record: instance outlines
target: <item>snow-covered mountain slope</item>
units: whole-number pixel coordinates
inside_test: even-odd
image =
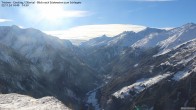
[[[139,56],[143,57],[139,54],[144,53],[141,51],[145,51],[147,54],[146,50],[150,50],[153,48],[157,48],[156,53],[154,50],[154,56],[157,56],[166,53],[182,44],[187,42],[195,38],[196,38],[195,24],[191,23],[189,23],[179,27],[168,30],[165,30],[153,28],[147,28],[143,30],[136,33],[137,32],[132,32],[130,31],[124,32],[116,36],[112,37],[108,39],[102,38],[103,37],[93,39],[83,43],[84,44],[88,44],[90,45],[86,45],[85,50],[84,47],[80,46],[81,49],[84,49],[84,53],[86,53],[82,58],[86,63],[87,64],[98,71],[102,73],[108,73],[107,68],[106,66],[116,64],[114,65],[118,64],[117,62],[121,62],[124,60],[121,59],[125,59],[124,61],[127,62],[126,58],[123,58],[127,56],[126,55],[122,55],[127,51],[132,51],[132,55]],[[119,61],[114,62],[116,61],[115,60],[119,59]],[[117,68],[120,67],[120,63],[119,64]]]
[[[134,83],[128,86],[124,87],[116,92],[112,94],[114,95],[112,96],[115,96],[117,98],[124,98],[128,96],[129,94],[130,96],[130,92],[133,92],[138,94],[151,86],[152,86],[165,78],[168,78],[166,77],[170,76],[170,74],[164,74],[162,75],[158,75],[151,78],[142,78],[138,80]]]
[[[0,77],[0,92],[3,93],[8,93],[12,92],[24,94],[27,94],[34,97],[40,97],[48,95],[52,95],[51,94],[45,86],[41,83],[39,82],[41,81],[40,76],[41,70],[29,60],[22,55],[18,53],[13,49],[6,46],[0,43]]]
[[[196,24],[191,23],[187,23],[189,24],[184,25],[181,27],[170,30],[170,33],[176,33],[172,35],[170,35],[170,37],[165,40],[161,41],[157,44],[162,49],[161,52],[158,53],[161,54],[165,53],[178,46],[189,41],[193,39],[196,39]]]
[[[25,95],[15,94],[16,93],[12,93],[8,94],[0,94],[0,109],[3,110],[72,110],[70,109],[64,105],[63,104],[63,103],[56,99],[57,98],[51,97],[45,97],[38,99],[33,98]]]
[[[145,37],[147,37],[155,34],[155,35],[161,32],[163,32],[166,30],[157,29],[153,28],[149,28],[149,27],[145,29],[136,33],[134,32],[129,31],[125,32],[122,33],[116,36],[109,42],[108,41],[108,46],[117,45],[115,46],[128,47],[132,45],[132,44]]]
[[[89,41],[84,42],[79,46],[81,47],[85,47],[90,48],[97,47],[106,46],[108,42],[113,38],[109,37],[105,36],[107,35],[102,35],[104,36],[94,38],[89,40]]]
[[[145,58],[140,60],[142,61],[137,62],[137,66],[130,67],[123,75],[114,76],[104,87],[99,90],[102,91],[98,94],[103,96],[99,99],[101,104],[101,109],[111,110],[109,109],[118,110],[124,110],[129,108],[134,109],[137,105],[142,109],[150,109],[150,108],[162,110],[169,109],[178,109],[184,106],[195,107],[195,98],[196,88],[195,84],[196,72],[196,40],[194,39],[181,45],[173,50],[167,53],[160,56],[154,57],[152,55]],[[120,64],[123,66],[125,65]]]
[[[32,28],[22,29],[14,25],[12,26],[4,26],[0,27],[0,34],[1,32],[0,38],[0,42],[5,45],[14,49],[28,58],[35,62],[36,62],[37,59],[35,58],[42,57],[46,57],[47,54],[46,49],[48,47],[53,48],[57,50],[62,49],[66,49],[71,48],[72,45],[71,42],[58,39],[58,38],[47,35],[38,30]]]
[[[103,36],[91,39],[88,41],[82,43],[81,47],[94,47],[98,46],[96,47],[103,46],[110,47],[115,46],[124,47],[128,47],[130,46],[137,41],[145,37],[149,37],[148,36],[162,32],[165,32],[165,30],[164,30],[153,28],[146,27],[146,28],[137,32],[131,31],[126,31],[122,33],[120,33],[120,34],[113,37],[108,37],[104,35]]]
[[[122,33],[116,36],[110,38],[104,37],[104,38],[102,37],[93,39],[83,43],[86,44],[92,44],[90,45],[86,45],[86,47],[85,48],[81,46],[79,47],[82,49],[84,49],[85,55],[83,58],[87,64],[98,71],[102,72],[100,73],[105,73],[104,67],[110,63],[117,57],[121,54],[122,54],[125,49],[129,48],[132,44],[141,39],[152,34],[160,33],[166,31],[164,30],[152,28],[147,28],[143,30],[136,33],[137,32],[127,31]]]
[[[15,53],[14,53],[12,49],[0,43],[0,51],[1,49],[0,54],[0,60],[1,60],[14,66],[18,65],[19,63],[20,62],[16,62],[16,61],[13,57]]]
[[[73,104],[76,109],[81,103],[82,99],[88,91],[96,87],[100,82],[99,77],[94,74],[98,73],[92,69],[81,61],[77,56],[76,51],[79,52],[69,41],[65,40],[61,40],[55,37],[47,35],[38,30],[30,28],[26,29],[22,29],[16,26],[0,26],[0,44],[2,45],[0,49],[0,62],[2,62],[0,75],[7,77],[0,77],[0,83],[4,83],[0,87],[0,91],[5,93],[14,92],[25,94],[29,94],[34,97],[39,96],[53,95],[64,103],[70,106]],[[38,89],[42,88],[39,93]],[[21,82],[26,82],[25,84]]]
[[[161,51],[158,53],[161,54],[166,53],[170,51],[171,49],[176,47],[181,44],[191,40],[195,38],[196,38],[196,24],[192,23],[190,23],[183,25],[183,26],[172,29],[165,32],[158,33],[152,34],[149,35],[138,41],[134,43],[131,47],[136,48],[148,48],[157,46],[161,48]]]
[[[97,73],[87,66],[83,65],[83,64],[77,56],[75,56],[75,48],[71,43],[70,41],[65,40],[61,40],[55,37],[47,35],[40,31],[32,28],[22,29],[16,26],[6,26],[4,27],[0,27],[0,43],[1,43],[13,49],[28,59],[33,63],[35,64],[43,71],[41,75],[47,77],[47,79],[58,79],[58,73],[68,74],[69,72],[72,73],[69,77],[69,78],[73,78],[74,74],[80,75],[82,77],[84,74],[89,75],[89,78],[94,75],[91,73]],[[77,72],[78,69],[71,69],[76,67],[73,66],[75,66],[81,69],[86,68],[87,69],[80,70],[81,74],[78,74],[79,71]],[[48,74],[49,74],[53,77],[48,78]],[[54,74],[53,70],[54,71],[55,69],[56,73]],[[85,71],[84,73],[82,72]]]

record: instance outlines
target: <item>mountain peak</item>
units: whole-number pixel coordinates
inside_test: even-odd
[[[101,36],[101,37],[105,38],[109,36],[106,36],[105,34]]]
[[[154,32],[160,32],[165,30],[163,29],[156,28],[146,27],[147,28],[143,30],[138,33],[149,32],[147,33]]]
[[[16,29],[22,29],[20,27],[16,25],[12,25],[11,28]]]
[[[196,26],[196,24],[191,22],[192,23],[188,23],[182,26],[183,27],[191,27]]]
[[[102,34],[102,36],[91,39],[88,41],[100,41],[110,38],[104,34],[103,36]]]
[[[102,46],[107,45],[107,43],[111,38],[112,40],[112,38],[105,35],[102,35],[102,36],[94,38],[82,43],[81,46],[91,46],[89,47],[98,46]]]

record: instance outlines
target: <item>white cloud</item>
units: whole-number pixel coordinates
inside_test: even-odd
[[[8,22],[13,20],[7,19],[0,19],[0,22]]]
[[[136,25],[120,24],[105,24],[103,25],[87,25],[75,27],[66,30],[58,31],[45,31],[45,33],[55,36],[56,36],[62,39],[79,39],[86,40],[103,35],[105,34],[106,35],[110,37],[112,37],[121,33],[125,31],[131,31],[138,32],[146,28],[147,27]]]
[[[174,27],[167,27],[163,28],[158,28],[160,29],[169,30],[174,29]]]

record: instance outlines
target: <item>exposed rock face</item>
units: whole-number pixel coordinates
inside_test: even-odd
[[[33,98],[25,95],[21,95],[13,93],[9,94],[0,94],[0,110],[72,110],[67,107],[61,102],[55,98],[53,97],[49,97],[49,96],[38,99]]]

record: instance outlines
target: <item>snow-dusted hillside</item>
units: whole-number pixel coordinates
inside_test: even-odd
[[[99,46],[114,47],[116,46],[121,47],[128,47],[130,46],[139,40],[150,36],[155,35],[162,32],[166,32],[165,31],[164,29],[159,29],[146,27],[145,29],[135,32],[133,31],[126,31],[119,34],[113,37],[108,37],[104,35],[103,36],[91,39],[88,41],[82,43],[81,47],[85,46],[88,47],[92,47],[90,48],[98,46],[99,48]]]
[[[41,60],[40,67],[42,67],[44,71],[49,72],[50,72],[53,67],[51,63],[51,60],[53,60],[55,56],[56,53],[51,51],[52,49],[59,51],[62,49],[66,50],[69,48],[71,51],[72,46],[71,42],[58,39],[58,38],[47,35],[40,31],[32,28],[22,29],[17,26],[13,25],[14,26],[4,26],[0,27],[0,43],[12,48],[16,51],[23,55],[34,63],[39,62],[37,61]]]
[[[114,37],[113,38],[109,43],[108,41],[108,46],[113,46],[113,45],[115,46],[128,47],[130,46],[139,40],[149,36],[155,35],[162,32],[165,32],[165,30],[158,29],[154,28],[149,28],[149,27],[147,28],[136,33],[136,32],[129,31],[125,32],[122,33]]]
[[[165,50],[170,49],[177,46],[178,45],[186,42],[195,38],[196,38],[196,24],[192,23],[189,23],[179,27],[167,30],[162,29],[150,28],[148,27],[143,30],[141,30],[137,32],[130,31],[126,31],[118,35],[109,38],[105,36],[100,37],[91,39],[89,41],[83,42],[83,45],[85,45],[88,47],[93,47],[97,45],[106,46],[112,47],[111,46],[127,47],[131,46],[133,48],[148,48],[158,46]]]
[[[153,108],[154,109],[165,110],[170,108],[173,109],[178,109],[183,106],[189,106],[191,107],[195,105],[194,96],[196,92],[195,80],[196,76],[196,61],[195,63],[196,57],[196,38],[186,42],[177,46],[177,47],[173,49],[169,52],[156,57],[150,56],[142,56],[147,58],[138,60],[137,66],[133,65],[128,67],[125,73],[121,73],[115,77],[101,89],[101,93],[102,97],[100,99],[102,105],[99,105],[103,108],[118,110],[124,110],[129,108],[133,109],[137,106],[145,110]],[[127,64],[120,63],[121,65],[126,66]],[[131,60],[131,59],[126,57],[126,60]],[[126,56],[130,55],[128,53],[124,53],[129,55]]]
[[[14,93],[28,94],[34,97],[41,97],[45,96],[50,95],[54,96],[59,99],[65,104],[70,106],[73,104],[75,109],[79,106],[80,102],[86,93],[90,90],[96,87],[100,82],[99,77],[94,74],[98,73],[92,69],[88,66],[83,63],[80,58],[76,57],[79,53],[78,49],[70,43],[70,41],[65,40],[61,40],[53,36],[50,36],[38,30],[32,28],[22,29],[16,26],[0,26],[0,65],[1,72],[0,73],[1,77],[0,78],[0,92],[5,93],[16,92]]]
[[[157,45],[162,49],[160,53],[159,54],[165,53],[167,52],[172,50],[170,49],[173,49],[177,47],[182,44],[194,39],[196,39],[196,24],[191,23],[187,23],[189,24],[184,25],[181,27],[173,29],[168,32],[173,33],[174,33],[173,35],[171,34],[168,38],[164,40],[159,42]]]
[[[85,49],[84,50],[85,55],[81,58],[86,60],[83,61],[96,70],[102,72],[100,73],[104,73],[106,72],[104,68],[107,65],[116,59],[116,57],[120,56],[123,52],[125,50],[131,46],[132,44],[141,39],[152,34],[156,34],[158,33],[165,32],[165,30],[158,29],[152,28],[146,28],[137,32],[130,31],[126,31],[120,34],[113,37],[107,38],[109,37],[100,37],[92,39],[83,43],[83,45],[79,46],[81,49]],[[85,44],[85,48],[84,46]]]
[[[134,83],[131,85],[124,87],[113,94],[116,98],[124,98],[129,95],[130,92],[139,93],[143,91],[153,85],[157,83],[163,79],[166,78],[172,74],[164,74],[162,75],[158,75],[151,78],[142,78],[138,80]]]
[[[109,41],[111,41],[109,40],[113,38],[109,37],[105,36],[107,35],[103,35],[103,36],[91,39],[88,41],[84,42],[79,46],[84,47],[88,47],[92,48],[95,47],[106,46],[108,42]]]
[[[101,37],[95,38],[85,42],[82,43],[84,44],[79,46],[79,47],[84,50],[85,56],[84,54],[81,58],[86,60],[83,61],[96,70],[107,74],[106,70],[108,70],[109,69],[105,68],[106,66],[111,65],[111,63],[118,59],[124,58],[127,54],[123,55],[127,51],[131,52],[129,51],[136,50],[131,53],[134,55],[140,56],[143,51],[155,48],[160,48],[156,51],[158,51],[158,53],[154,53],[154,56],[158,56],[167,53],[173,49],[174,49],[180,45],[196,38],[196,30],[195,26],[196,26],[194,23],[189,23],[179,27],[168,30],[152,28],[149,27],[144,29],[137,32],[130,31],[126,31],[120,34],[113,37],[108,38],[106,37]],[[119,64],[117,68],[121,65]],[[123,62],[121,61],[123,60],[119,61],[118,62]],[[117,65],[117,61],[115,63]]]
[[[159,54],[163,54],[168,52],[172,49],[183,43],[185,43],[191,40],[196,38],[196,24],[190,23],[189,23],[179,27],[163,32],[159,33],[160,34],[156,33],[150,34],[150,35],[143,38],[144,39],[139,40],[132,45],[131,47],[136,48],[146,48],[158,46],[161,48],[161,52],[160,50]]]

